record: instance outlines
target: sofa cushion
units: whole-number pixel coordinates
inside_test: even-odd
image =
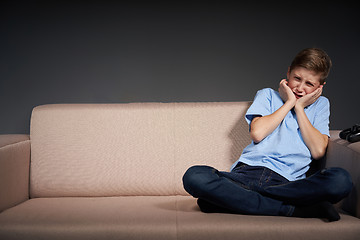
[[[260,240],[268,239],[283,240],[304,240],[302,239],[311,240],[325,239],[330,240],[352,240],[357,239],[360,235],[360,219],[343,213],[340,221],[329,223],[322,219],[312,218],[301,218],[270,216],[263,216],[211,213],[209,214],[201,213],[196,204],[196,199],[183,197],[178,197],[177,202],[177,231],[178,239],[191,239],[202,240],[215,239],[230,240],[237,239]]]
[[[27,200],[29,197],[29,175],[30,153],[30,142],[27,135],[17,135],[13,136],[9,135],[1,135],[0,138],[0,204],[0,212],[10,207],[12,207],[22,202]]]
[[[360,142],[351,143],[347,141],[340,138],[339,135],[340,131],[331,131],[331,136],[329,144],[327,151],[326,163],[326,167],[339,167],[343,168],[349,172],[352,177],[354,187],[352,191],[347,198],[346,198],[337,204],[342,207],[346,211],[359,218],[360,218],[360,175],[359,171],[360,167]]]
[[[155,197],[147,196],[145,197],[116,197],[94,198],[41,198],[31,199],[24,203],[9,209],[0,214],[0,239],[28,240],[29,239],[50,239],[54,240],[73,239],[81,240],[102,239],[110,240],[115,239],[165,239],[167,240],[176,239],[176,197],[166,196],[161,196]]]
[[[230,214],[207,214],[200,212],[195,199],[189,196],[133,196],[128,197],[82,198],[46,198],[32,199],[13,208],[7,210],[0,214],[0,239],[90,239],[130,239],[170,239],[189,240],[214,239],[231,240],[239,238],[246,240],[281,239],[287,240],[308,239],[350,240],[357,239],[360,234],[360,219],[341,213],[341,220],[329,223],[321,219],[310,219],[264,216],[254,216]]]
[[[33,111],[31,121],[31,162],[30,191],[31,197],[96,196],[163,195],[186,194],[182,186],[181,178],[188,167],[197,164],[206,164],[211,165],[221,170],[228,170],[232,164],[240,155],[244,147],[250,143],[247,124],[244,118],[245,112],[249,106],[249,102],[240,102],[236,103],[141,103],[119,104],[61,104],[38,106]]]

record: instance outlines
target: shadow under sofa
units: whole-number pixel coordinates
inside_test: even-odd
[[[250,141],[247,124],[244,115],[251,102],[201,102],[195,103],[141,103],[119,104],[62,104],[44,105],[34,108],[31,118],[30,135],[0,135],[0,239],[185,239],[360,239],[360,206],[359,202],[360,182],[360,143],[350,143],[338,138],[339,131],[332,131],[326,156],[319,164],[328,167],[342,167],[349,171],[353,179],[354,187],[351,195],[337,205],[341,214],[341,220],[329,223],[322,219],[240,215],[215,213],[207,214],[200,212],[194,199],[183,190],[181,179],[187,168],[193,165],[206,164],[221,170],[228,170],[241,154],[242,150]]]

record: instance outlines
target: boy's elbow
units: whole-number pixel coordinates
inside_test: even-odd
[[[315,151],[314,150],[312,154],[311,154],[313,159],[318,160],[324,157],[326,152],[326,149],[319,149]]]
[[[327,150],[328,142],[328,136],[324,135],[323,136],[323,140],[324,138],[323,144],[321,146],[317,146],[317,147],[311,150],[311,154],[313,159],[317,160],[323,158],[325,155]]]
[[[255,131],[251,131],[250,134],[250,136],[252,140],[254,143],[258,143],[262,141],[264,138],[264,136],[261,136],[263,135]]]
[[[327,145],[325,146],[319,147],[315,149],[314,148],[311,152],[311,155],[313,159],[318,160],[324,157],[326,153],[327,149]]]
[[[250,127],[250,136],[252,140],[254,143],[258,143],[262,141],[265,137],[263,133],[265,131],[257,126],[259,126],[259,124],[257,124],[258,120],[262,118],[260,117],[255,117],[252,121]]]

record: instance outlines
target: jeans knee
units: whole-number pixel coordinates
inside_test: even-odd
[[[352,179],[350,174],[345,170],[341,168],[331,168],[327,169],[323,169],[322,174],[326,175],[331,179],[329,184],[327,184],[327,188],[328,194],[334,198],[338,198],[337,201],[338,201],[350,194],[351,191],[353,187]]]
[[[200,195],[198,193],[203,190],[206,186],[206,184],[208,181],[208,174],[212,172],[217,171],[213,168],[208,166],[191,166],[185,173],[182,178],[184,189],[190,194],[195,197],[199,197],[196,195]]]
[[[185,173],[182,178],[183,184],[186,191],[188,187],[192,182],[196,181],[194,180],[197,170],[197,166],[193,166],[189,168]]]

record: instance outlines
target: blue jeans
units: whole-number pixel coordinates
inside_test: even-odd
[[[320,202],[327,201],[331,203],[336,203],[348,195],[352,188],[352,184],[351,177],[348,172],[341,168],[330,168],[321,170],[307,178],[295,181],[289,181],[280,175],[264,167],[251,166],[240,163],[230,172],[221,172],[209,166],[194,166],[188,169],[183,177],[184,189],[194,197],[206,201],[210,206],[213,205],[215,209],[223,209],[233,213],[257,215],[288,216],[292,216],[295,206],[302,206],[312,205]]]

